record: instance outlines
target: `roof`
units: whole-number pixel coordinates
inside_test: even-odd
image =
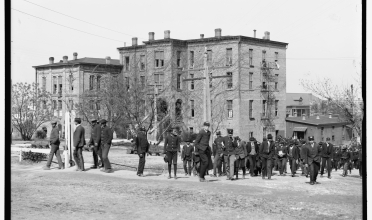
[[[349,122],[343,121],[340,118],[336,117],[329,118],[329,116],[326,116],[322,115],[318,117],[320,118],[318,119],[315,118],[318,116],[315,116],[305,117],[305,120],[302,120],[302,117],[287,117],[286,120],[287,122],[291,122],[308,125],[340,125],[345,124],[343,125],[350,124]]]
[[[321,100],[310,93],[286,93],[286,106],[307,106],[311,105],[313,101],[317,101]],[[302,102],[298,101],[302,98]]]
[[[185,40],[176,39],[170,38],[166,39],[162,39],[147,41],[143,41],[144,44],[147,45],[163,43],[175,43],[187,45],[186,44],[198,43],[213,42],[220,41],[233,40],[246,41],[264,44],[273,44],[281,46],[286,46],[289,44],[287,43],[281,42],[264,39],[237,35],[235,36],[222,36],[218,38],[216,37],[205,38],[201,38]],[[119,47],[118,50],[136,48],[143,46],[144,45],[137,45],[135,46]]]
[[[74,60],[68,60],[68,62],[66,63],[58,62],[51,64],[47,64],[35,66],[33,66],[34,68],[43,67],[62,66],[66,65],[81,64],[102,64],[106,65],[106,59],[104,58],[93,58],[85,57],[83,58],[82,58]],[[117,59],[111,59],[110,61],[110,65],[121,66],[120,61]]]
[[[305,132],[307,129],[307,127],[295,127],[294,126],[293,131]]]

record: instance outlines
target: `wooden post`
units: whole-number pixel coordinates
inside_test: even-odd
[[[71,124],[70,117],[70,113],[67,111],[65,114],[65,147],[64,152],[65,164],[65,168],[67,168],[67,165],[69,164],[69,160],[70,142],[71,137],[70,126],[70,122]]]
[[[22,160],[22,149],[20,149],[19,153],[20,151],[19,158],[19,162],[23,161]]]

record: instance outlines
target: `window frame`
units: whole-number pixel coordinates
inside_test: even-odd
[[[159,49],[159,51],[155,51],[155,68],[164,68],[164,51],[160,51]]]
[[[279,102],[278,104],[279,100],[275,100],[275,107],[274,105],[275,109],[275,117],[278,117],[278,106]]]
[[[227,100],[227,115],[228,119],[232,119],[233,117],[233,100]]]
[[[232,48],[226,48],[226,66],[232,66],[232,58],[233,60]]]
[[[183,51],[177,51],[176,54],[176,62],[177,68],[181,68],[182,66],[182,62],[181,64],[182,58],[181,60],[182,52]]]
[[[249,49],[249,66],[252,67],[253,67],[253,49]]]
[[[192,80],[190,82],[190,90],[193,91],[194,91],[195,87],[195,82],[196,81]],[[194,73],[190,73],[189,75],[191,80],[192,79],[194,78]]]
[[[253,72],[249,72],[249,89],[252,90],[253,90]]]
[[[194,68],[195,60],[195,52],[190,50],[189,53],[189,68],[192,69]]]
[[[253,101],[255,100],[249,100],[249,118],[252,119],[253,117]]]
[[[230,72],[227,72],[226,74],[227,76],[231,75],[231,77],[227,77],[226,80],[226,89],[229,90],[233,89],[233,76],[232,74],[234,73]]]
[[[191,112],[189,113],[191,113],[191,117],[194,118],[195,116],[195,101],[194,100],[190,100],[190,108]]]
[[[145,55],[140,55],[140,71],[145,71],[146,69],[146,65],[145,62],[146,64],[146,59]]]

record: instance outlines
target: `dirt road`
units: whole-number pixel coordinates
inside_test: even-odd
[[[312,186],[308,184],[309,178],[301,177],[279,176],[275,175],[271,181],[263,180],[259,177],[249,177],[245,180],[227,181],[224,177],[216,178],[206,177],[212,182],[204,183],[199,183],[196,177],[185,177],[181,174],[177,180],[172,179],[168,180],[164,175],[153,173],[145,172],[146,177],[137,177],[135,171],[125,170],[117,170],[113,173],[108,174],[95,170],[89,170],[85,172],[75,172],[73,168],[62,170],[53,169],[47,172],[41,169],[45,162],[37,164],[18,163],[16,157],[12,162],[11,197],[12,219],[107,219],[254,219],[362,219],[362,182],[357,175],[358,170],[354,170],[351,176],[344,178],[340,176],[341,172],[333,172],[333,179],[319,178],[320,184]],[[154,164],[161,161],[161,157],[149,157],[149,164]],[[90,166],[89,162],[90,153],[87,154],[86,167]],[[131,160],[135,161],[137,155],[127,155]]]

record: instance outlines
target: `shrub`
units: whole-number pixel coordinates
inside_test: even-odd
[[[33,162],[37,162],[37,163],[41,161],[46,159],[47,158],[47,154],[41,153],[37,153],[29,151],[28,152],[23,151],[22,154],[23,161],[24,160],[29,160]]]
[[[45,139],[46,137],[46,133],[42,130],[37,130],[35,136],[36,134],[36,138],[39,139]]]

